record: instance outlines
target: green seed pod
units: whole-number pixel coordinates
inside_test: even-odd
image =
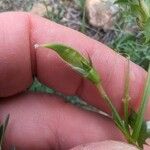
[[[42,46],[42,47],[49,48],[53,50],[58,53],[59,56],[69,65],[75,70],[81,74],[86,78],[90,80],[93,84],[98,84],[100,82],[100,78],[97,72],[93,67],[91,63],[78,52],[72,48],[70,47],[64,46],[66,45],[56,44],[45,44],[43,45]]]

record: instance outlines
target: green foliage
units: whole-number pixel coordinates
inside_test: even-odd
[[[146,144],[146,141],[149,137],[150,139],[150,131],[149,133],[147,122],[143,120],[142,122],[141,129],[140,130],[138,139],[137,139],[139,147],[141,147],[143,150],[143,144]],[[136,121],[137,117],[137,113],[133,110],[131,109],[130,115],[129,118],[129,123],[132,128],[134,128]]]
[[[133,129],[133,133],[132,135],[133,139],[138,140],[140,137],[140,133],[142,124],[144,120],[144,114],[148,101],[150,94],[150,66],[149,68],[147,80],[145,87],[143,96],[141,104],[139,110],[138,110],[136,119],[135,124]]]
[[[150,18],[148,19],[147,20],[144,25],[144,31],[143,32],[145,36],[147,44],[150,40]]]
[[[83,75],[85,78],[89,79],[92,83],[97,84],[100,82],[100,79],[98,74],[94,68],[93,67],[90,61],[89,61],[81,55],[77,51],[70,47],[59,44],[46,44],[41,46],[48,48],[49,48],[53,50],[58,53],[61,58],[76,71]]]
[[[145,43],[139,36],[140,35],[134,35],[130,33],[124,32],[123,30],[121,31],[117,31],[116,34],[116,38],[109,43],[109,46],[113,49],[119,53],[124,53],[129,55],[131,60],[137,64],[141,66],[145,69],[147,70],[149,65],[150,59],[150,45],[149,43]]]
[[[135,17],[137,21],[137,23],[142,31],[143,31],[145,38],[145,39],[147,43],[150,39],[150,34],[149,34],[150,32],[148,27],[150,24],[150,1],[148,0],[116,0],[115,4],[116,3],[119,4],[125,8],[124,11],[129,12],[130,12],[130,15]]]
[[[86,23],[86,17],[85,4],[86,0],[75,0],[75,2],[79,7],[81,11],[82,15],[81,24],[80,31],[84,33],[86,28],[85,29]]]
[[[29,91],[38,92],[45,92],[51,94],[55,92],[56,91],[52,89],[47,87],[48,86],[46,86],[42,84],[36,79],[35,80],[32,85],[29,89]]]
[[[146,143],[146,139],[150,137],[150,132],[147,125],[146,121],[144,121],[144,114],[150,93],[150,68],[149,66],[149,71],[145,88],[143,96],[140,107],[138,111],[139,112],[134,112],[129,106],[130,95],[129,94],[129,61],[126,75],[124,95],[123,99],[124,107],[124,118],[121,118],[121,117],[112,103],[111,99],[110,99],[102,85],[102,81],[99,80],[98,75],[98,74],[90,62],[74,49],[70,47],[64,45],[58,44],[45,44],[41,47],[45,47],[55,51],[62,59],[66,63],[73,69],[75,70],[94,84],[97,88],[103,99],[112,111],[112,118],[117,127],[120,129],[129,143],[134,145],[140,149],[143,149],[143,145]]]

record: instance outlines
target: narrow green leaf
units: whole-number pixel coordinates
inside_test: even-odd
[[[112,118],[116,125],[122,132],[125,136],[125,137],[129,138],[129,136],[126,130],[124,123],[116,109],[112,103],[111,100],[105,91],[101,84],[97,85],[97,88],[101,95],[103,99],[109,107],[111,109],[112,113]]]
[[[58,44],[45,44],[40,46],[51,49],[58,53],[58,54],[63,60],[64,61],[69,65],[73,68],[72,69],[76,70],[77,72],[81,74],[86,78],[90,80],[93,84],[98,84],[100,82],[100,78],[98,73],[97,72],[86,58],[85,58],[78,52],[72,48],[64,45]]]
[[[148,70],[147,80],[145,86],[144,92],[141,104],[138,113],[137,111],[137,116],[133,130],[132,138],[136,141],[140,138],[139,137],[143,121],[144,121],[144,114],[148,101],[148,99],[150,95],[150,65],[149,67],[149,72]]]
[[[144,31],[143,32],[145,36],[146,40],[146,42],[149,42],[150,40],[150,18],[149,18],[144,25],[143,29]]]
[[[141,8],[145,14],[146,19],[150,17],[150,9],[148,5],[149,4],[147,0],[147,2],[144,0],[139,0],[139,3],[141,4],[139,4]]]
[[[139,137],[137,141],[138,141],[138,144],[142,149],[145,143],[146,145],[146,140],[148,137],[147,130],[147,126],[145,121],[143,121],[139,135]]]
[[[58,53],[61,58],[75,70],[81,74],[86,78],[90,80],[93,84],[96,84],[96,86],[98,89],[102,97],[106,102],[112,111],[112,116],[116,124],[121,131],[126,135],[127,135],[126,130],[124,124],[124,123],[118,113],[116,109],[113,105],[109,97],[108,97],[101,84],[100,81],[99,75],[93,67],[91,61],[89,61],[85,58],[79,53],[75,50],[67,46],[62,45],[58,44],[45,44],[41,46],[44,47],[49,48],[51,49]]]
[[[137,117],[137,113],[131,108],[130,113],[128,120],[128,122],[131,128],[134,128],[135,122]]]
[[[143,121],[142,124],[141,129],[139,134],[139,138],[137,139],[137,143],[139,147],[143,149],[143,145],[146,144],[146,139],[150,137],[150,133],[148,129],[148,125],[146,121]],[[136,122],[137,117],[137,113],[133,110],[131,110],[129,118],[129,123],[131,128],[133,129]]]
[[[124,111],[125,125],[128,132],[129,133],[130,133],[129,128],[128,122],[129,114],[129,102],[131,98],[130,99],[129,90],[129,83],[130,77],[129,79],[130,75],[129,76],[130,72],[130,62],[128,57],[127,61],[128,59],[127,69],[126,73],[125,86],[123,99],[124,107]]]

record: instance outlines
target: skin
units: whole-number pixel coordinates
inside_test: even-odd
[[[39,81],[50,87],[52,87],[65,94],[74,95],[78,95],[87,102],[109,113],[110,111],[99,95],[95,87],[88,81],[82,78],[61,60],[56,53],[48,49],[41,48],[35,49],[34,44],[53,43],[62,43],[70,46],[76,49],[86,57],[90,56],[93,64],[96,69],[101,75],[103,85],[119,112],[122,113],[122,99],[124,87],[125,75],[127,68],[127,60],[103,44],[91,39],[80,33],[57,24],[43,18],[26,13],[16,12],[0,13],[0,87],[0,114],[1,114],[0,118],[2,121],[9,112],[10,116],[10,120],[6,134],[4,146],[4,149],[8,149],[9,145],[15,145],[17,149],[26,150],[53,150],[57,149],[62,150],[70,149],[81,144],[90,143],[86,145],[87,149],[97,150],[97,145],[101,145],[99,150],[103,149],[104,146],[112,147],[116,150],[127,149],[135,149],[127,144],[117,143],[108,140],[124,141],[122,134],[120,133],[111,120],[92,112],[86,111],[71,105],[65,102],[59,97],[54,96],[42,93],[33,93],[25,92],[33,82],[33,75],[37,77]],[[147,73],[140,67],[131,62],[130,63],[130,94],[132,99],[130,104],[135,110],[138,108],[142,94]],[[150,119],[150,104],[148,104],[145,116],[146,119]],[[83,146],[75,148],[75,150],[81,150]],[[94,142],[99,142],[96,146],[92,147]]]
[[[104,141],[102,142],[97,143],[85,144],[81,145],[70,150],[94,150],[92,149],[97,150],[101,149],[106,150],[115,150],[117,146],[117,149],[122,150],[137,150],[136,148],[126,144],[122,142],[121,144],[121,142],[113,141]]]

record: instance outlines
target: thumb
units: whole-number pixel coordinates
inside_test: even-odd
[[[122,142],[114,141],[104,141],[102,142],[95,143],[91,143],[84,145],[86,144],[82,145],[81,145],[77,147],[70,149],[73,150],[138,150],[137,148],[133,146]]]

